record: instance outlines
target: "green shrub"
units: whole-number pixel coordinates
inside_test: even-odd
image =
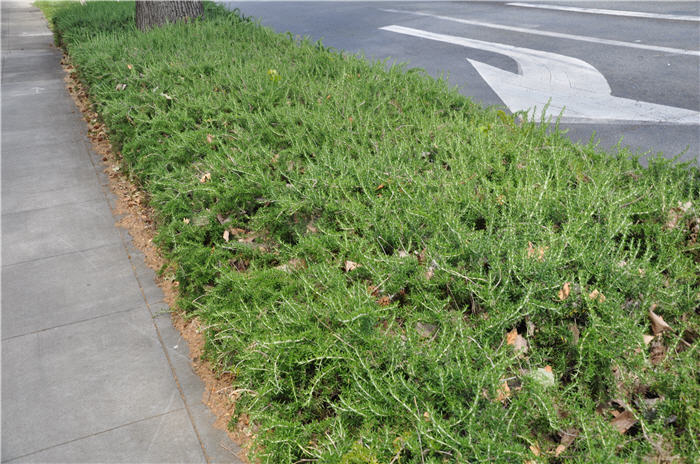
[[[206,19],[140,33],[132,25],[133,3],[93,3],[59,9],[52,21],[123,158],[124,167],[149,194],[159,227],[158,243],[176,266],[183,307],[200,317],[207,327],[207,354],[220,369],[236,373],[237,409],[258,424],[259,459],[273,463],[315,459],[327,463],[521,461],[543,459],[588,462],[627,462],[678,455],[688,462],[698,460],[698,356],[699,310],[697,214],[700,175],[697,168],[654,159],[646,170],[627,152],[612,154],[571,143],[563,134],[489,108],[482,108],[422,72],[350,56],[297,37],[277,34],[237,15],[207,4]],[[646,347],[642,336],[651,333],[648,312],[652,304],[671,328]],[[639,421],[624,434],[617,433],[610,421],[623,402]],[[518,354],[506,341],[507,332],[525,337],[530,349]],[[552,455],[566,433],[578,436],[556,459]],[[665,349],[668,355],[660,362],[651,355]]]

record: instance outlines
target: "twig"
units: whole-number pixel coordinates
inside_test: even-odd
[[[641,195],[643,196],[638,197],[635,199],[621,205],[620,208],[625,208],[641,200],[647,196],[645,195]]]
[[[485,351],[477,341],[473,338],[469,336],[466,338],[470,340],[474,343],[479,347],[486,358],[495,369],[495,366],[493,362],[489,356],[487,355]]]
[[[420,431],[418,425],[416,425],[416,429],[419,442],[421,461],[422,464],[425,464],[424,457],[423,449],[422,447],[422,443]],[[418,415],[419,418],[420,416],[420,411],[417,404],[416,398],[414,395],[414,404],[415,404]]]

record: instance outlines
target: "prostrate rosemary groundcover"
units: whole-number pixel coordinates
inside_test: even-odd
[[[645,169],[628,153],[611,154],[571,143],[560,133],[494,109],[482,108],[420,71],[368,62],[289,35],[279,34],[208,3],[204,20],[141,32],[133,26],[133,2],[76,4],[43,4],[108,130],[125,169],[149,196],[159,229],[158,240],[181,291],[180,306],[200,318],[207,328],[207,354],[220,370],[234,373],[237,414],[246,414],[256,430],[253,457],[268,463],[615,462],[697,462],[700,432],[698,362],[700,323],[699,170],[656,159]]]

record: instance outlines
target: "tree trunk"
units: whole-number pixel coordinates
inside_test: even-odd
[[[203,3],[201,0],[197,1],[188,0],[168,1],[155,1],[137,0],[135,3],[135,21],[138,28],[143,31],[182,19],[187,20],[203,16]]]

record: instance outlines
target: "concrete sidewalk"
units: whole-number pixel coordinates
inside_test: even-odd
[[[110,205],[112,198],[101,165],[86,136],[87,127],[64,87],[61,53],[52,45],[53,39],[39,10],[28,3],[2,2],[2,370],[2,462],[240,462],[233,453],[240,451],[223,432],[212,428],[215,418],[201,401],[204,385],[191,369],[186,345],[172,325],[163,296],[125,230],[117,229]]]

